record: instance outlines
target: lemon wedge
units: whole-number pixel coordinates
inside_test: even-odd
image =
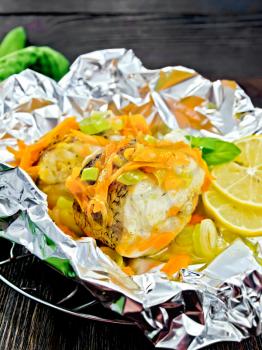
[[[242,205],[236,202],[231,200],[213,187],[211,187],[208,191],[203,194],[203,201],[206,209],[209,214],[220,224],[231,231],[231,232],[246,236],[255,236],[262,235],[262,209],[256,208],[252,206],[248,206]]]
[[[235,143],[239,147],[241,151],[239,156],[231,162],[223,165],[215,166],[212,171],[212,173],[214,180],[213,184],[217,191],[218,191],[229,199],[234,201],[239,204],[248,206],[248,210],[251,210],[250,206],[256,209],[262,209],[262,136],[256,135],[241,139]]]

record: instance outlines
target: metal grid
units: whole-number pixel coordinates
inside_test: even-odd
[[[0,238],[0,280],[17,292],[37,302],[68,314],[82,318],[95,321],[125,325],[134,325],[134,323],[121,318],[113,312],[103,307],[90,293],[86,288],[76,281],[65,277],[27,251],[24,247]]]

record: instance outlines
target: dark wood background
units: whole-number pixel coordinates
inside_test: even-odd
[[[194,68],[211,79],[225,78],[237,80],[247,91],[256,105],[262,106],[262,0],[101,0],[0,0],[0,37],[13,27],[21,24],[26,27],[30,43],[37,45],[48,45],[61,51],[72,61],[80,54],[99,49],[121,47],[132,48],[148,68],[153,68],[179,64]],[[35,303],[19,295],[4,285],[0,285],[0,350],[56,350],[60,349],[121,350],[142,350],[153,348],[136,328],[107,325],[70,317]],[[262,349],[262,343],[258,337],[238,344],[220,344],[209,349]]]

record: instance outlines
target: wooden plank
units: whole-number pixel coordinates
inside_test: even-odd
[[[158,14],[163,12],[171,14],[199,14],[203,15],[210,14],[237,14],[256,13],[262,11],[262,2],[259,0],[222,0],[218,1],[202,0],[194,1],[196,0],[143,0],[113,0],[109,1],[85,0],[69,0],[55,1],[49,0],[41,1],[23,0],[22,5],[20,0],[1,0],[0,7],[0,13],[52,13],[50,12],[67,13],[82,12],[89,13],[109,13],[113,14],[126,13],[154,13]]]
[[[0,342],[1,350],[81,350],[119,350],[123,349],[128,350],[154,350],[154,348],[136,327],[111,325],[85,320],[67,315],[36,303],[20,295],[6,286],[1,284],[0,289],[0,320],[1,324],[0,331]],[[241,344],[233,343],[219,343],[204,349],[208,350],[260,350],[262,347],[261,337],[244,340]]]
[[[251,98],[254,105],[260,107],[262,107],[262,78],[255,78],[251,79],[248,78],[244,79],[239,79],[238,81],[240,85],[246,92]]]
[[[138,329],[134,327],[126,326],[110,325],[91,321],[71,316],[44,306],[22,296],[18,293],[1,283],[0,288],[0,350],[54,350],[83,350],[87,349],[94,350],[153,350],[154,348]],[[31,268],[31,259],[26,259],[19,262],[1,267],[1,271],[7,279],[19,281],[21,286],[44,288],[40,278],[40,285],[31,285],[32,281],[26,279],[27,273],[23,273]],[[219,343],[205,349],[207,350],[260,350],[262,345],[261,337],[246,340],[240,344],[234,343]],[[34,268],[40,274],[45,275],[47,267],[40,262]],[[46,296],[50,291],[48,288],[45,292]],[[33,276],[35,272],[32,271]]]
[[[34,302],[22,296],[5,286],[0,286],[0,298],[1,302],[0,313],[0,319],[1,323],[0,332],[0,342],[1,350],[54,350],[75,349],[110,350],[123,349],[127,350],[142,349],[153,350],[153,346],[149,342],[138,329],[133,327],[102,324],[66,315]]]
[[[133,15],[113,17],[80,15],[49,16],[0,16],[1,22],[0,37],[14,26],[21,25],[26,27],[30,42],[37,45],[48,45],[61,51],[72,61],[79,55],[90,51],[108,48],[124,47],[133,49],[147,67],[152,68],[181,64],[195,69],[211,79],[224,78],[233,79],[262,78],[261,60],[262,56],[262,14],[228,17],[217,17],[217,18],[197,16],[190,18],[159,15]]]
[[[62,312],[59,312],[35,302],[21,295],[5,285],[1,283],[0,288],[0,350],[61,350],[66,349],[71,350],[75,349],[110,350],[123,349],[127,350],[142,349],[154,350],[152,346],[139,329],[135,327],[121,326],[89,321],[85,319],[70,316]],[[36,288],[42,290],[45,300],[49,299],[52,288],[45,288],[45,277],[57,277],[52,274],[47,274],[47,266],[40,262],[34,262],[30,257],[8,264],[1,266],[0,273],[4,275],[10,281],[15,281],[16,285],[22,287]],[[1,239],[1,260],[3,257],[3,242]],[[30,275],[35,276],[36,272],[40,278],[31,278]],[[5,251],[10,251],[6,245]],[[63,288],[67,286],[66,280]]]

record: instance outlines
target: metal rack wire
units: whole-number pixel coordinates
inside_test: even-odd
[[[1,238],[0,241],[0,281],[19,293],[37,302],[70,315],[90,320],[108,323],[127,325],[135,325],[127,320],[119,318],[119,316],[113,312],[104,308],[81,284],[76,281],[69,279],[62,275],[27,251],[24,247],[18,245]]]

